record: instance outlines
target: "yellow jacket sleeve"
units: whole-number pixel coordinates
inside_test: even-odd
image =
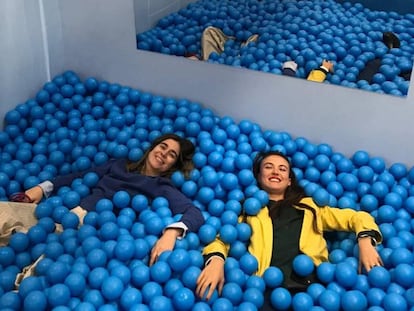
[[[366,212],[356,211],[350,208],[335,208],[327,206],[323,207],[317,206],[311,198],[304,198],[301,202],[310,207],[304,210],[305,214],[300,239],[300,250],[304,253],[311,257],[316,265],[328,260],[328,252],[326,242],[323,237],[323,232],[334,231],[340,231],[353,232],[357,234],[362,231],[367,231],[374,230],[377,242],[382,242],[382,237],[379,229],[372,216]]]
[[[213,253],[219,252],[220,253],[226,258],[228,254],[229,249],[229,245],[227,244],[226,244],[220,240],[219,236],[217,236],[215,240],[204,247],[203,251],[203,255],[207,255]]]
[[[239,222],[244,221],[251,226],[252,232],[247,250],[258,260],[258,270],[255,274],[261,275],[270,264],[272,254],[273,240],[273,228],[272,221],[269,215],[267,207],[263,207],[256,216],[239,217]],[[220,240],[219,236],[212,242],[203,248],[203,255],[219,252],[226,258],[228,255],[230,245],[226,244]]]
[[[327,231],[342,231],[353,232],[357,234],[362,231],[368,231],[372,230],[377,232],[377,241],[381,243],[382,239],[379,228],[374,219],[369,213],[363,211],[359,211],[349,208],[336,208],[327,206],[321,207],[317,206],[311,198],[306,198],[301,201],[317,211],[316,213],[317,217],[316,221],[318,227],[318,231],[322,232]]]
[[[307,78],[308,81],[321,82],[323,82],[326,78],[328,71],[322,67],[315,69],[310,72]]]

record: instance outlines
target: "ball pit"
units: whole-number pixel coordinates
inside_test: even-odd
[[[198,0],[176,12],[161,18],[154,27],[137,35],[137,48],[171,55],[182,56],[200,53],[202,31],[209,26],[214,26],[223,30],[225,34],[236,38],[224,44],[224,52],[220,54],[212,53],[207,61],[211,63],[223,64],[282,75],[282,64],[288,60],[294,60],[299,66],[297,76],[305,79],[311,70],[318,67],[324,58],[335,62],[335,72],[328,76],[326,82],[333,84],[399,96],[406,96],[410,83],[398,74],[413,68],[414,43],[412,39],[414,33],[412,14],[398,14],[392,11],[376,11],[363,7],[360,3],[340,2],[333,0],[262,1],[240,0],[236,1]],[[357,80],[358,73],[376,56],[382,59],[380,70],[369,84],[366,80]],[[382,42],[382,32],[392,31],[400,38],[401,47],[388,50]],[[253,34],[259,34],[259,39],[244,46],[240,44]]]
[[[383,159],[369,155],[368,151],[358,150],[349,159],[326,144],[314,145],[304,137],[294,138],[286,132],[266,130],[246,119],[237,123],[230,117],[220,117],[200,105],[189,101],[163,97],[91,77],[82,81],[73,71],[66,71],[45,84],[35,97],[17,106],[6,114],[4,130],[0,134],[0,153],[3,160],[0,165],[0,199],[5,202],[13,192],[22,191],[30,178],[42,181],[57,175],[101,164],[110,157],[135,156],[129,151],[136,150],[142,155],[152,138],[170,129],[191,139],[196,146],[195,168],[188,181],[178,173],[171,180],[201,209],[206,221],[197,233],[188,233],[184,239],[177,241],[174,251],[163,253],[156,265],[148,266],[150,250],[162,228],[178,218],[172,217],[165,199],[160,197],[150,203],[143,194],[131,197],[122,189],[111,199],[101,199],[96,206],[96,211],[87,214],[81,227],[69,211],[97,182],[96,174],[88,174],[38,205],[36,212],[39,222],[26,233],[14,233],[8,245],[0,246],[0,309],[5,310],[168,310],[255,310],[262,304],[265,287],[272,288],[271,303],[279,309],[316,310],[412,310],[414,306],[414,260],[413,183],[414,169],[397,162],[388,168]],[[300,275],[315,270],[320,280],[305,291],[292,295],[281,287],[282,273],[277,267],[268,268],[262,278],[250,274],[257,268],[257,262],[247,251],[246,244],[251,234],[250,226],[235,221],[242,208],[253,216],[268,199],[266,194],[258,189],[248,171],[256,152],[262,150],[283,150],[293,159],[298,178],[317,202],[334,202],[337,206],[365,210],[375,216],[385,239],[378,247],[385,267],[375,267],[367,274],[358,274],[357,248],[354,233],[335,233],[327,237],[330,250],[329,262],[315,268],[306,256],[297,257],[293,265]],[[230,255],[225,264],[226,284],[220,297],[216,292],[209,301],[194,296],[195,283],[204,263],[201,252],[204,245],[212,241],[218,233],[231,244]],[[36,267],[36,275],[24,279],[18,291],[14,291],[14,280],[23,267],[37,259],[42,254],[46,255]],[[67,100],[72,100],[72,108],[61,110],[60,103]],[[31,156],[17,157],[22,147]],[[62,233],[55,233],[55,222],[62,225]],[[59,128],[48,126],[43,124],[59,124]],[[208,160],[211,154],[221,159]],[[95,108],[103,109],[84,109],[85,104]],[[120,146],[127,152],[116,152]],[[121,209],[117,217],[113,209]]]

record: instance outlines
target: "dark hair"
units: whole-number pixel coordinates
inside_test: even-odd
[[[289,165],[289,177],[291,181],[290,186],[287,187],[284,194],[284,198],[283,202],[293,205],[297,204],[302,198],[306,196],[303,188],[298,184],[296,176],[292,168],[291,162],[286,155],[279,151],[269,151],[265,152],[259,152],[256,156],[253,162],[253,166],[252,168],[253,174],[258,184],[259,188],[262,188],[258,181],[258,176],[260,172],[260,167],[263,160],[268,157],[274,155],[281,157],[287,161]]]
[[[390,49],[395,48],[399,48],[400,46],[400,41],[398,37],[395,33],[388,31],[383,33],[383,38],[382,38],[385,45]]]
[[[178,142],[180,146],[180,151],[176,162],[168,171],[164,172],[161,176],[170,178],[175,171],[181,171],[187,178],[194,167],[192,160],[195,151],[195,147],[191,141],[187,139],[183,138],[176,134],[172,133],[168,133],[160,136],[155,139],[151,144],[151,145],[145,152],[141,159],[136,162],[130,162],[126,165],[129,172],[135,171],[141,173],[144,166],[149,153],[158,145],[164,141],[168,139],[172,139]]]

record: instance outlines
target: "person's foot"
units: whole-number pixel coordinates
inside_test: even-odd
[[[333,73],[334,71],[334,65],[332,61],[324,60],[322,62],[322,66],[328,70],[328,72]]]
[[[249,43],[253,42],[257,42],[257,41],[259,37],[259,35],[258,34],[254,34],[252,35],[245,41],[241,44],[242,47],[247,46]]]
[[[87,211],[81,207],[80,206],[74,207],[76,208],[71,209],[71,212],[78,216],[79,220],[79,224],[80,226],[83,225],[83,220],[87,213]]]

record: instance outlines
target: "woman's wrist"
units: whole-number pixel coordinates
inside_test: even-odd
[[[166,228],[164,232],[164,234],[172,236],[176,239],[181,236],[182,236],[184,230],[180,228]]]
[[[370,231],[363,231],[365,232],[360,232],[357,237],[358,244],[360,240],[366,240],[370,239],[371,243],[373,246],[377,246],[378,244],[378,242],[375,237],[375,233],[374,233]]]

